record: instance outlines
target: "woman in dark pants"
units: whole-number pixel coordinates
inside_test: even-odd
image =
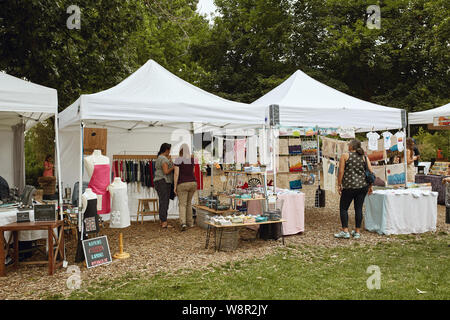
[[[167,214],[169,203],[171,191],[171,187],[173,182],[173,175],[174,167],[172,162],[170,159],[170,155],[171,145],[167,143],[163,143],[160,148],[160,150],[158,153],[158,157],[155,163],[154,185],[158,195],[159,201],[159,216],[161,223],[161,227],[166,228],[168,227],[167,220]]]
[[[355,239],[359,239],[361,235],[360,230],[363,216],[362,213],[362,208],[366,195],[372,193],[372,185],[367,184],[365,177],[365,161],[367,164],[368,169],[372,172],[372,168],[369,160],[361,147],[361,142],[355,139],[349,142],[349,152],[342,155],[340,159],[339,167],[338,184],[339,194],[341,195],[340,202],[340,215],[342,227],[342,231],[334,235],[337,238],[342,238],[349,239],[350,235],[348,231],[348,210],[352,201],[354,202],[355,216],[355,230],[352,231],[352,235]]]

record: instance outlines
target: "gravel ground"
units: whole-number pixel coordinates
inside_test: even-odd
[[[184,232],[179,232],[177,221],[168,221],[174,227],[163,231],[157,222],[146,221],[143,225],[132,222],[131,226],[122,230],[124,239],[124,251],[130,253],[131,258],[123,260],[115,260],[112,264],[91,269],[85,268],[82,263],[77,265],[81,268],[82,287],[87,287],[91,281],[100,279],[120,277],[128,272],[152,275],[161,272],[171,272],[184,269],[194,269],[205,268],[218,264],[252,258],[261,258],[282,247],[281,241],[265,241],[261,240],[247,241],[240,241],[238,248],[232,252],[215,252],[211,241],[209,249],[205,249],[205,230],[195,227]],[[406,241],[398,237],[382,236],[375,233],[363,232],[361,240],[340,240],[333,238],[333,234],[339,230],[340,223],[338,209],[339,198],[337,194],[327,193],[327,208],[312,208],[315,187],[308,187],[303,190],[306,194],[307,202],[307,208],[305,212],[305,232],[300,234],[286,237],[286,245],[301,245],[330,247],[351,246],[357,241],[362,245],[374,245],[379,242],[399,241]],[[59,269],[54,276],[47,276],[47,266],[22,266],[16,271],[8,270],[7,277],[0,278],[0,299],[40,299],[45,296],[57,294],[68,295],[70,291],[65,284],[69,275],[65,269]],[[107,235],[112,254],[118,252],[118,241],[119,229],[103,228],[102,234]],[[445,224],[445,207],[438,205],[438,215],[437,232],[449,232],[450,226]],[[68,237],[66,245],[66,249],[69,265],[73,265],[76,247],[75,239]],[[249,230],[241,230],[241,238],[254,238],[256,232]],[[350,230],[354,223],[354,213],[350,211]]]

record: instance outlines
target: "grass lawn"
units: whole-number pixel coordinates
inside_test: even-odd
[[[116,280],[100,279],[88,287],[73,291],[69,299],[210,299],[281,299],[285,300],[296,299],[450,299],[450,236],[444,233],[417,236],[397,236],[402,240],[373,246],[361,246],[357,243],[350,247],[326,248],[291,246],[280,249],[277,253],[258,260],[251,260],[214,267],[207,270],[184,270],[174,274],[159,274],[155,276],[145,276],[137,274],[128,274]],[[378,265],[381,272],[381,289],[368,290],[366,283],[370,274],[365,272],[370,265]],[[61,296],[48,296],[47,299],[61,299]]]

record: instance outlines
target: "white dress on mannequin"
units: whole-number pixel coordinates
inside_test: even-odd
[[[110,228],[125,228],[130,226],[130,217],[128,205],[128,201],[127,184],[121,181],[121,178],[115,178],[113,183],[108,186],[108,190],[110,193],[112,199],[111,210],[110,224]]]

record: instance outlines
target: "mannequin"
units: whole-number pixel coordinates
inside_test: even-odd
[[[108,214],[110,211],[110,194],[107,188],[110,182],[110,161],[108,157],[102,155],[100,150],[94,150],[93,155],[85,157],[84,162],[85,168],[90,180],[88,187],[98,196],[98,200],[97,204],[98,214]]]
[[[75,261],[80,262],[84,260],[84,254],[82,246],[82,242],[81,238],[86,239],[89,233],[99,233],[99,218],[97,212],[97,195],[88,187],[83,194],[81,200],[82,206],[83,228],[83,238],[79,230],[78,237],[78,243]],[[86,222],[87,220],[91,220],[94,219],[95,225],[92,225]]]
[[[110,228],[125,228],[130,226],[130,216],[128,206],[128,201],[127,184],[123,182],[120,177],[116,177],[113,182],[113,183],[109,185],[107,190],[109,191],[112,199],[111,211]]]

